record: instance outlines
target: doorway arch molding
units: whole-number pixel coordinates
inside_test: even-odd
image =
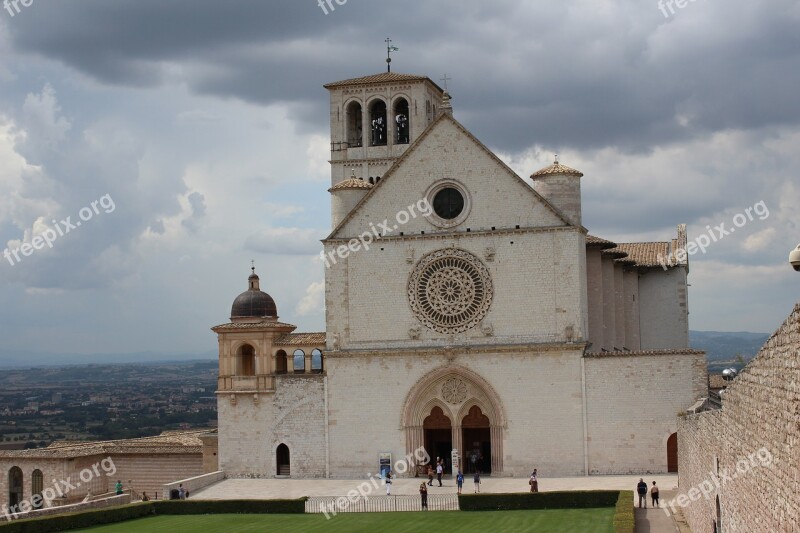
[[[461,421],[472,406],[478,406],[489,419],[490,424],[492,459],[492,473],[499,473],[503,472],[503,435],[507,425],[506,414],[499,396],[489,382],[469,368],[459,365],[445,365],[427,373],[412,387],[407,395],[401,415],[401,427],[405,430],[406,450],[407,456],[413,457],[416,450],[424,446],[425,440],[423,424],[426,417],[430,415],[433,407],[438,405],[452,422],[452,439],[453,447],[463,454]],[[458,393],[447,393],[454,390]]]

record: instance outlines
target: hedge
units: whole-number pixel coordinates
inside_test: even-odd
[[[0,522],[0,533],[47,533],[64,531],[120,522],[156,515],[194,515],[217,514],[303,514],[306,498],[293,500],[244,500],[212,501],[194,500],[154,501],[99,510],[79,512],[47,517],[20,520],[4,523]]]
[[[168,500],[154,502],[155,508],[155,514],[164,515],[191,515],[214,514],[304,514],[306,497],[301,499],[265,500]]]
[[[633,491],[628,491],[624,490],[619,492],[619,496],[616,505],[616,509],[614,523],[616,533],[634,533],[635,529],[635,524],[633,500]]]
[[[107,508],[99,510],[79,512],[47,517],[20,520],[4,523],[0,522],[0,533],[47,533],[65,531],[73,529],[87,528],[99,525],[122,522],[153,515],[155,510],[152,502]]]
[[[486,511],[509,510],[551,509],[589,508],[614,507],[617,503],[620,491],[553,491],[555,492],[490,494],[465,494],[459,495],[459,503],[461,511]]]

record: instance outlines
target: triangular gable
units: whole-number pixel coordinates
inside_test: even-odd
[[[551,212],[565,227],[574,225],[554,206],[537,192],[522,178],[451,115],[443,113],[427,127],[422,134],[397,160],[381,179],[341,221],[326,239],[336,239],[338,235],[357,214],[364,209],[367,204],[392,180],[393,176],[402,170],[404,163],[413,157],[415,153],[423,146],[427,139],[444,121],[448,121],[484,153],[504,172],[519,183],[523,185],[525,190],[539,203]]]

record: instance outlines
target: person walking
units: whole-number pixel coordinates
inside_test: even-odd
[[[419,492],[421,496],[421,504],[423,510],[428,510],[428,495],[426,483],[422,482],[419,489]]]
[[[656,483],[656,481],[653,481],[652,484],[651,492],[652,504],[653,507],[659,507],[659,489]]]
[[[647,494],[648,490],[646,482],[643,481],[643,478],[641,478],[637,485],[637,493],[639,497],[639,508],[642,508],[642,503],[644,503],[644,508],[647,508]]]
[[[427,470],[427,474],[429,479],[428,486],[432,486],[433,481],[434,477],[434,472],[432,467],[429,463]]]
[[[442,477],[444,468],[443,467],[442,462],[439,462],[436,469],[437,476],[437,480],[439,484],[439,487],[442,487]]]
[[[386,489],[386,494],[387,496],[391,495],[391,491],[392,479],[391,471],[387,471],[385,479]]]
[[[538,492],[538,484],[537,469],[534,469],[530,477],[529,482],[530,488],[530,492]]]
[[[461,495],[462,491],[464,480],[464,476],[460,469],[459,469],[456,477],[457,485],[457,493]]]
[[[480,493],[480,482],[481,484],[480,471],[478,470],[477,469],[474,475],[474,481],[475,491],[476,493]]]
[[[179,486],[179,499],[181,500],[185,500],[187,494],[185,489],[181,483]]]
[[[115,484],[115,489],[116,495],[120,495],[123,494],[123,486],[121,480],[117,480],[119,481]]]

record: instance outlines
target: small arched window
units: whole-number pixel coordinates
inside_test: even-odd
[[[237,356],[237,370],[236,374],[239,376],[256,376],[255,365],[255,350],[253,346],[248,344],[245,344],[239,348]]]
[[[44,506],[44,502],[42,496],[44,486],[43,479],[43,474],[41,470],[37,469],[32,472],[32,496],[31,503],[34,509],[40,509]]]
[[[298,349],[293,353],[294,364],[293,362],[294,373],[301,373],[305,372],[305,354],[303,350]]]
[[[323,372],[323,356],[322,352],[318,349],[313,349],[311,356],[311,368],[312,372],[319,373]]]
[[[371,146],[382,146],[387,144],[387,133],[388,129],[387,118],[387,107],[385,102],[381,100],[377,100],[370,105]]]
[[[14,466],[9,470],[8,477],[8,506],[11,508],[16,508],[23,500],[23,486],[24,482],[22,470],[18,467]]]
[[[276,353],[275,370],[275,374],[287,374],[287,354],[284,350],[280,350]]]
[[[346,109],[346,138],[349,147],[358,147],[362,146],[363,140],[363,122],[362,107],[359,102],[354,101],[349,103]]]
[[[395,132],[395,144],[408,144],[410,136],[410,118],[408,101],[404,98],[400,98],[395,103],[393,117]]]

